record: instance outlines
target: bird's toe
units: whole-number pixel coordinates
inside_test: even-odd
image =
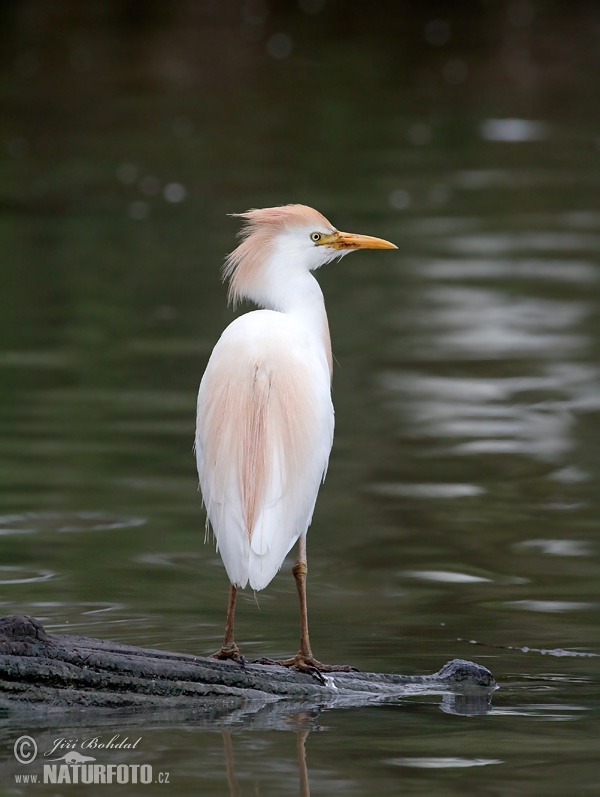
[[[357,672],[358,670],[350,665],[337,665],[323,664],[311,656],[307,656],[299,652],[296,656],[285,660],[275,660],[268,658],[262,658],[252,662],[265,665],[276,665],[295,669],[296,671],[307,673],[319,678],[324,683],[320,674],[332,672]]]
[[[240,654],[238,647],[235,644],[231,646],[224,646],[219,650],[211,655],[210,657],[220,661],[229,660],[236,662],[243,668],[246,666],[246,660],[244,656]]]

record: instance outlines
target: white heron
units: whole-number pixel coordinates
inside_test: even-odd
[[[306,538],[320,485],[324,479],[333,440],[334,412],[331,396],[332,358],[329,329],[322,291],[311,272],[331,261],[357,249],[396,249],[396,245],[376,237],[341,232],[335,229],[325,217],[310,207],[299,204],[234,213],[245,221],[240,244],[226,259],[222,275],[229,280],[229,299],[235,304],[245,298],[264,308],[241,315],[226,328],[214,348],[201,381],[198,395],[195,446],[200,485],[209,521],[230,582],[229,600],[224,641],[215,658],[243,661],[234,639],[234,616],[237,588],[264,589],[273,579],[293,545],[298,542],[298,556],[293,569],[300,602],[301,640],[297,656],[279,663],[309,671],[337,669],[314,659],[309,639],[306,594]]]

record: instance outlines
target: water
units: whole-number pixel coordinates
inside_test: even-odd
[[[545,11],[535,3],[483,4],[476,14],[400,5],[373,20],[351,3],[265,12],[260,4],[242,9],[147,3],[143,14],[109,3],[75,14],[71,3],[27,1],[2,9],[5,53],[1,75],[0,318],[0,598],[3,614],[32,613],[52,632],[80,633],[182,652],[208,653],[221,644],[227,581],[212,544],[203,543],[203,519],[191,451],[197,386],[211,347],[231,317],[218,271],[239,226],[225,213],[296,200],[313,204],[340,227],[398,242],[398,253],[358,253],[318,275],[326,296],[335,353],[336,441],[309,538],[309,594],[313,648],[319,658],[371,670],[430,673],[455,656],[488,665],[500,684],[487,714],[451,715],[440,696],[409,697],[390,707],[297,712],[282,731],[249,714],[225,724],[202,716],[62,714],[0,723],[7,754],[1,777],[6,793],[27,794],[28,786],[15,784],[14,740],[26,732],[47,748],[56,737],[143,737],[135,751],[98,755],[104,763],[149,763],[169,776],[177,794],[307,794],[347,794],[592,794],[598,787],[598,591],[599,369],[598,52],[592,34],[596,10]],[[237,639],[248,657],[290,655],[298,644],[296,595],[288,565],[265,592],[240,596]]]

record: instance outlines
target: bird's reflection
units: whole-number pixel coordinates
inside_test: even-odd
[[[296,750],[299,780],[299,793],[300,797],[310,797],[310,788],[306,755],[305,743],[310,731],[304,730],[296,731]],[[230,731],[223,731],[222,734],[226,764],[227,780],[229,789],[230,797],[241,797],[241,791],[236,777],[232,737]]]
[[[227,775],[227,779],[231,797],[240,797],[241,793],[236,777],[232,741],[230,731],[223,731],[222,734],[226,763]]]
[[[281,730],[292,730],[296,735],[296,761],[300,797],[310,797],[310,787],[306,748],[306,742],[311,732],[322,730],[318,722],[319,710],[292,710],[284,703],[280,703],[275,716],[272,712],[273,706],[270,707],[269,718],[266,724],[264,714],[259,721],[254,714],[254,721],[242,724],[242,729],[264,730],[265,728]],[[473,690],[456,693],[447,693],[442,695],[440,708],[444,713],[465,716],[474,716],[488,714],[492,708],[491,692],[487,690]],[[232,733],[230,729],[222,729],[222,735],[226,766],[226,777],[231,797],[241,797],[242,794],[236,774]],[[256,783],[254,793],[260,795],[260,786]],[[393,701],[386,701],[386,705],[393,705]]]
[[[310,790],[307,765],[305,744],[309,731],[299,731],[297,734],[297,755],[299,771],[299,775],[300,793],[301,797],[310,797]]]

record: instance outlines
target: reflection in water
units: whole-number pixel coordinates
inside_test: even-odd
[[[598,604],[591,602],[562,601],[556,600],[520,600],[508,602],[504,605],[519,609],[536,612],[578,612],[584,610],[597,608]]]
[[[388,763],[398,766],[431,769],[445,769],[477,767],[503,763],[502,759],[473,759],[449,757],[424,757],[420,758],[400,758],[390,759]]]
[[[547,138],[549,134],[549,128],[547,124],[540,122],[525,119],[511,118],[505,119],[485,119],[480,126],[481,137],[488,141],[517,142],[543,140]]]
[[[393,766],[430,769],[449,769],[479,767],[505,763],[502,759],[492,758],[443,757],[423,756],[387,759],[387,763]],[[309,769],[307,762],[306,747],[309,731],[296,731],[296,756],[298,772],[299,793],[300,797],[310,797]],[[239,797],[242,793],[236,773],[232,735],[230,731],[223,731],[222,735],[226,765],[226,774],[230,797]],[[484,713],[479,709],[486,701],[485,696],[474,696],[463,695],[460,700],[461,706],[460,715],[469,716]],[[565,714],[548,715],[544,712],[551,707],[540,705],[516,710],[521,716],[542,716],[555,719],[567,719]],[[254,783],[254,794],[261,795],[260,783]],[[291,778],[286,785],[285,793],[292,793],[292,785]],[[579,707],[568,706],[569,711],[577,710]],[[445,701],[441,707],[442,711],[446,711]],[[496,711],[500,714],[508,712]],[[449,713],[457,713],[453,710]]]
[[[594,310],[591,301],[510,295],[508,289],[447,286],[440,283],[432,287],[423,286],[419,301],[421,312],[415,313],[413,358],[430,364],[422,370],[386,370],[379,377],[391,407],[395,406],[404,423],[411,422],[412,434],[438,440],[457,438],[458,442],[451,450],[456,454],[525,454],[539,459],[559,461],[573,449],[574,411],[583,407],[598,406],[598,369],[581,361],[591,346],[584,324]],[[529,368],[521,375],[498,376],[489,365],[490,377],[474,376],[468,363],[490,362],[495,359],[507,360],[513,373],[519,361],[538,360],[537,375]],[[466,362],[462,369],[466,374],[449,376],[436,372],[435,362]],[[429,276],[440,282],[445,277],[445,266],[430,266]],[[480,280],[490,277],[489,270],[481,269]],[[468,273],[474,275],[477,265]]]
[[[542,282],[593,285],[599,281],[599,271],[590,263],[579,260],[550,260],[522,259],[517,262],[509,260],[473,259],[463,260],[437,258],[419,265],[419,272],[431,279],[457,280],[478,279],[510,279],[533,280]]]
[[[296,753],[298,770],[299,786],[299,793],[300,797],[310,797],[310,787],[305,745],[306,740],[309,734],[309,731],[296,731]],[[240,797],[241,792],[236,774],[232,738],[231,732],[223,730],[222,735],[223,740],[226,764],[227,781],[229,787],[230,797]],[[258,795],[261,794],[259,784],[256,784],[254,793]],[[291,784],[287,784],[286,793],[291,793]]]
[[[307,765],[305,744],[308,737],[308,732],[304,731],[297,732],[297,752],[300,782],[300,793],[301,797],[310,797],[310,790]]]
[[[587,341],[584,336],[573,331],[592,309],[586,302],[566,302],[528,297],[515,297],[496,290],[470,287],[437,286],[424,291],[423,300],[429,309],[416,331],[422,341],[420,348],[427,349],[427,356],[446,356],[476,358],[548,356],[554,358],[557,354],[574,355],[583,352]]]
[[[397,483],[385,484],[374,484],[370,489],[371,492],[381,495],[393,497],[412,497],[437,499],[454,498],[461,498],[475,496],[483,494],[486,491],[481,487],[475,485],[465,484],[421,484]]]
[[[233,752],[233,747],[231,737],[231,733],[228,731],[223,731],[222,735],[224,747],[226,763],[227,780],[229,787],[231,797],[237,797],[241,794],[235,773],[235,766]]]
[[[429,229],[431,257],[420,257],[413,270],[419,281],[415,288],[415,306],[410,319],[410,357],[406,357],[406,312],[390,317],[390,323],[398,329],[398,354],[401,350],[405,367],[384,370],[379,377],[388,404],[410,430],[410,436],[440,441],[455,438],[456,444],[448,451],[456,455],[519,454],[542,460],[561,461],[574,450],[575,412],[599,407],[600,375],[589,355],[593,348],[589,323],[595,312],[594,294],[574,291],[599,283],[600,269],[585,255],[598,249],[600,237],[577,227],[572,217],[538,217],[541,228],[507,234],[478,229],[478,219],[456,219],[454,231],[439,219],[422,219],[414,232],[421,235]],[[461,178],[464,187],[489,189],[488,172]],[[515,132],[514,119],[497,126],[496,120],[487,120],[485,129],[491,133]],[[504,174],[505,188],[516,186],[510,175]],[[561,292],[560,285],[572,286],[573,292]],[[446,373],[448,363],[453,365],[451,376]],[[598,221],[586,219],[594,228]],[[392,342],[391,354],[397,353]]]
[[[524,705],[515,705],[508,707],[495,708],[493,711],[493,716],[505,716],[538,717],[545,721],[562,722],[568,722],[579,718],[577,714],[581,714],[587,710],[584,706],[573,705],[539,704]]]
[[[450,438],[459,438],[451,451],[456,454],[505,453],[525,454],[539,459],[560,461],[572,448],[573,415],[568,410],[581,400],[582,368],[548,366],[545,374],[538,377],[483,378],[434,376],[413,371],[382,373],[380,383],[391,398],[391,407],[397,402],[403,418],[412,421],[412,434],[440,441]],[[528,403],[526,393],[542,390],[562,394],[558,400],[547,400],[534,404]],[[584,390],[589,397],[596,388],[595,373],[589,367]]]
[[[466,584],[483,583],[488,583],[492,581],[490,578],[464,573],[453,572],[449,571],[407,571],[402,572],[402,576],[415,578],[428,581],[448,583]]]
[[[582,557],[589,556],[592,551],[590,545],[582,541],[574,540],[540,539],[522,541],[520,546],[525,549],[529,549],[538,550],[545,554],[554,556],[577,557]]]
[[[477,692],[470,693],[449,695],[443,696],[440,708],[443,713],[461,716],[480,716],[492,712],[492,704],[491,695]]]

